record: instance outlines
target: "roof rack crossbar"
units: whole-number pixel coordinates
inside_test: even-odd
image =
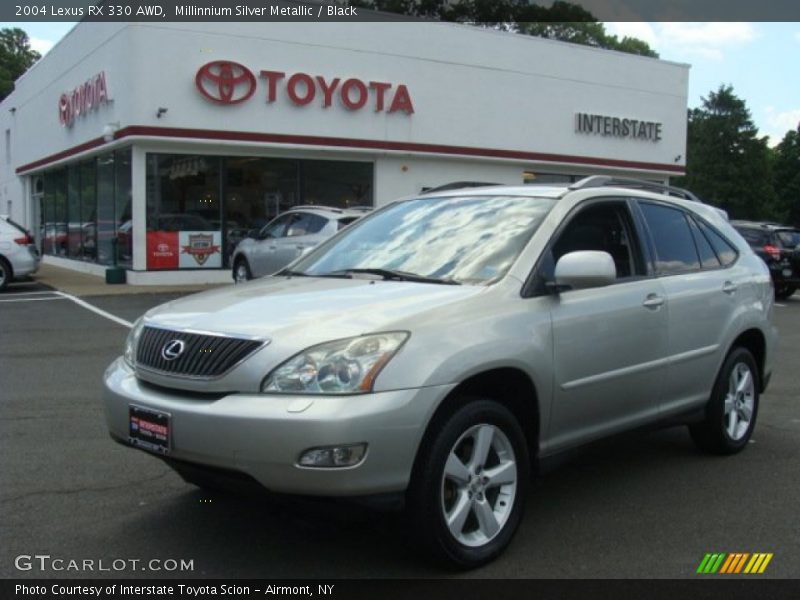
[[[600,175],[594,175],[580,180],[569,186],[569,190],[576,190],[589,188],[614,186],[631,188],[664,193],[665,194],[679,197],[691,201],[703,203],[695,194],[686,189],[650,181],[633,178],[619,177]]]

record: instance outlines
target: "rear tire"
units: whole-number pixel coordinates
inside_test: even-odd
[[[0,257],[0,291],[4,291],[14,276],[10,265],[4,257]]]
[[[510,542],[521,520],[529,477],[529,459],[525,436],[515,416],[504,406],[494,401],[481,399],[465,399],[465,403],[443,421],[433,424],[421,446],[419,458],[407,496],[409,511],[417,537],[432,558],[451,567],[462,569],[475,568],[496,558]]]
[[[797,288],[796,286],[788,285],[783,285],[776,288],[775,292],[775,296],[777,300],[785,300],[792,296],[796,292]]]
[[[236,259],[233,269],[233,279],[236,284],[243,283],[252,279],[252,274],[248,263],[246,259],[240,257]]]
[[[745,448],[755,427],[759,401],[759,377],[757,365],[750,351],[742,347],[736,347],[729,354],[720,370],[707,407],[704,421],[689,427],[692,439],[701,450],[714,454],[727,455],[739,452]]]

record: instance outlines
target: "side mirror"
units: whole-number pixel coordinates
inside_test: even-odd
[[[610,254],[602,251],[575,251],[563,255],[558,261],[555,268],[555,284],[557,289],[583,289],[610,285],[616,281],[616,266]]]

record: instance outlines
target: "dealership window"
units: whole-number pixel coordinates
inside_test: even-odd
[[[323,205],[344,208],[351,206],[372,206],[372,163],[335,161],[310,160],[302,162],[303,204]]]
[[[338,207],[372,205],[373,164],[364,162],[306,160],[264,157],[215,157],[211,156],[147,154],[147,269],[227,268],[235,246],[249,234],[258,230],[281,213],[297,205],[315,204]]]
[[[132,212],[131,173],[132,151],[128,148],[114,152],[114,202],[115,212],[117,264],[126,267],[132,267]]]
[[[130,148],[116,152],[104,154],[87,161],[47,171],[43,175],[43,193],[41,197],[41,221],[40,236],[43,253],[112,265],[115,238],[119,241],[125,238],[124,223],[130,223],[130,191],[131,187],[130,160]],[[117,251],[122,254],[120,243]],[[131,265],[129,254],[127,264]],[[120,264],[126,265],[123,259]]]
[[[250,231],[259,229],[281,212],[297,204],[299,196],[298,183],[298,172],[299,164],[298,160],[254,157],[229,157],[224,160],[224,202],[223,209],[226,235],[224,259],[227,267],[227,261],[237,244],[248,235]]]

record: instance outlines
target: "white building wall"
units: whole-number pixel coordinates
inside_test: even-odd
[[[0,209],[35,230],[27,177],[48,168],[125,145],[134,145],[133,203],[144,210],[144,152],[153,151],[365,160],[375,163],[375,204],[458,180],[521,183],[523,171],[575,173],[613,173],[661,179],[680,172],[685,164],[688,66],[653,59],[448,23],[250,23],[80,23],[17,83],[16,89],[0,106],[0,145],[7,128],[11,136],[11,155],[0,158]],[[347,110],[335,94],[332,107],[322,107],[322,92],[308,106],[295,106],[286,95],[286,78],[279,83],[276,102],[267,102],[266,80],[258,78],[254,96],[238,105],[219,105],[204,98],[195,87],[195,76],[201,66],[213,60],[234,60],[258,75],[262,69],[334,78],[386,82],[408,86],[415,113],[374,111],[374,96],[362,110]],[[662,140],[656,141],[582,134],[575,130],[577,112],[662,122]],[[58,119],[58,97],[104,71],[111,101],[64,127]],[[143,213],[133,217],[139,223],[135,269],[144,268]],[[116,141],[103,141],[103,131],[110,124],[118,132]]]

